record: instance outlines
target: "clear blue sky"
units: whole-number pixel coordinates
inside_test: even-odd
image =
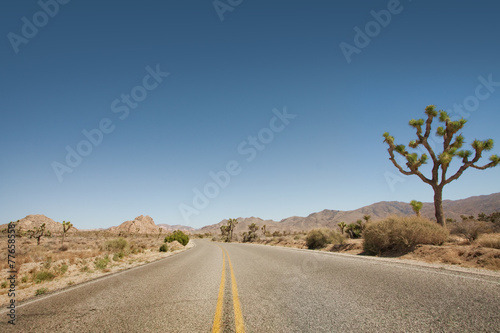
[[[0,195],[0,215],[2,224],[32,214],[44,214],[58,221],[69,220],[78,228],[109,227],[143,214],[152,216],[156,223],[181,224],[199,227],[231,217],[250,216],[279,220],[294,215],[304,216],[324,209],[352,210],[378,201],[432,201],[432,189],[417,178],[400,176],[390,162],[381,133],[388,131],[401,143],[406,143],[415,136],[407,121],[422,117],[425,106],[435,104],[438,109],[453,109],[454,104],[469,103],[468,122],[463,131],[466,140],[493,138],[498,145],[485,156],[500,152],[500,83],[479,89],[480,99],[475,96],[480,77],[500,82],[499,3],[495,1],[400,1],[337,1],[245,0],[229,9],[221,6],[218,14],[211,1],[71,1],[67,4],[47,5],[48,16],[35,0],[3,2],[0,11],[1,50]],[[468,170],[459,180],[445,187],[445,200],[499,192],[500,171],[499,167],[484,171]],[[220,188],[185,221],[179,207],[193,207],[194,188],[201,190],[212,181],[209,173],[224,170],[230,160],[239,163],[227,186]],[[102,121],[109,133],[95,136],[91,152],[72,168],[66,163],[67,147],[87,153],[89,146],[82,131],[97,129]],[[259,132],[266,143],[262,151],[252,148],[249,136],[258,137]],[[391,9],[391,21],[382,15],[383,27],[370,12]],[[360,46],[347,61],[340,45],[356,45]],[[369,45],[360,36],[355,42],[355,26],[371,34]],[[284,108],[295,117],[282,122],[273,120]],[[386,180],[388,173],[401,178],[391,187]],[[55,174],[54,165],[59,165],[60,178]],[[125,98],[132,93],[138,102]],[[271,120],[276,131],[269,131]]]

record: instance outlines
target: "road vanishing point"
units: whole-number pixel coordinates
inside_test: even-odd
[[[264,332],[500,332],[500,275],[450,270],[375,258],[251,244],[219,243],[196,239],[194,248],[164,259],[20,303],[16,309],[16,326],[9,325],[6,308],[1,310],[0,332]]]

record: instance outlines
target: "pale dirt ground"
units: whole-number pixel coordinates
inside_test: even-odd
[[[137,248],[139,252],[129,254],[120,259],[113,260],[113,254],[98,250],[94,244],[85,240],[82,242],[80,238],[70,239],[65,243],[71,249],[64,252],[59,252],[52,243],[46,241],[45,247],[31,243],[23,238],[24,248],[20,251],[16,265],[18,270],[15,300],[19,302],[34,297],[37,290],[47,287],[47,292],[51,292],[131,268],[146,264],[175,254],[186,250],[194,246],[191,240],[185,247],[177,242],[169,243],[169,252],[159,252],[159,247],[162,243],[162,239],[158,240],[152,237],[148,239],[138,237],[129,239],[129,243],[142,246]],[[2,262],[0,273],[0,282],[4,283],[0,289],[0,307],[6,304],[11,300],[8,296],[10,286],[5,287],[6,279],[9,275],[7,266]],[[52,280],[36,283],[33,278],[34,273],[42,271],[50,271],[56,275]],[[105,269],[96,269],[95,258],[103,258],[107,254],[110,260]],[[61,273],[61,267],[65,264],[68,268],[66,272]],[[47,265],[47,258],[54,258]],[[107,239],[103,239],[97,242],[101,244]],[[2,261],[7,261],[3,257]],[[79,239],[81,244],[78,246]]]
[[[462,245],[446,244],[441,246],[425,245],[418,245],[415,250],[398,258],[422,261],[429,263],[440,263],[459,266],[469,268],[478,268],[496,271],[500,271],[500,250],[496,249],[483,247],[476,245]]]

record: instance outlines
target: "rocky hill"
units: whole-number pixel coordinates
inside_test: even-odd
[[[153,219],[149,216],[144,216],[142,215],[137,217],[133,220],[123,222],[123,223],[118,226],[110,227],[112,228],[106,229],[110,232],[118,234],[123,233],[127,233],[150,234],[158,234],[160,228],[155,224]]]
[[[29,215],[19,220],[16,226],[17,231],[21,232],[34,229],[36,227],[40,227],[45,222],[45,230],[49,231],[53,234],[58,233],[62,233],[63,230],[62,223],[54,221],[54,220],[44,215],[40,214],[34,215]],[[8,226],[5,224],[0,226],[0,230],[2,230]],[[75,232],[77,229],[73,227],[67,232]]]
[[[291,232],[298,231],[307,231],[316,228],[326,227],[333,228],[340,222],[352,223],[366,215],[370,215],[372,221],[379,220],[391,215],[401,215],[403,216],[415,214],[414,213],[409,203],[392,201],[390,202],[380,202],[354,210],[349,211],[329,210],[326,209],[320,212],[313,213],[305,217],[293,216],[280,221],[266,220],[257,217],[243,218],[238,218],[238,223],[235,229],[235,233],[239,233],[248,230],[248,225],[255,223],[260,227],[265,224],[267,229],[271,232],[278,230]],[[480,213],[490,214],[496,211],[500,211],[500,193],[478,196],[455,201],[449,200],[443,200],[443,208],[445,213],[445,217],[460,220],[460,215],[472,215],[476,216]],[[207,226],[196,230],[196,233],[219,233],[221,225],[227,224],[227,220],[224,220],[219,223]],[[424,203],[421,214],[430,219],[434,219],[434,203]]]
[[[176,230],[180,230],[190,233],[196,229],[188,226],[162,224],[156,225],[151,217],[141,215],[130,221],[126,221],[119,225],[108,228],[82,229],[82,231],[108,231],[116,234],[125,233],[154,234],[158,234],[160,227],[163,228],[162,233],[164,233]],[[36,215],[29,215],[18,221],[16,229],[19,231],[26,231],[41,226],[44,222],[46,226],[45,229],[53,234],[62,233],[63,228],[62,223],[54,221],[54,220],[44,215],[38,214]],[[0,225],[0,230],[3,230],[7,228],[7,224]],[[78,230],[73,226],[68,232],[72,233]]]

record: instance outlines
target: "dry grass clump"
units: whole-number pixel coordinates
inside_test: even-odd
[[[129,247],[127,240],[123,239],[125,238],[120,237],[120,238],[108,240],[103,243],[102,249],[109,252],[122,251]]]
[[[477,241],[478,244],[484,247],[492,248],[496,249],[500,249],[500,233],[496,233],[492,234],[484,234],[479,237]]]
[[[327,251],[334,252],[340,252],[354,254],[358,255],[359,254],[363,252],[363,243],[362,245],[363,240],[361,239],[346,239],[344,243],[340,244],[335,244],[328,246],[325,248]]]
[[[344,240],[343,236],[335,230],[329,229],[314,229],[309,231],[305,239],[307,247],[310,249],[317,249],[322,248],[329,244],[343,244]]]
[[[447,239],[449,234],[447,230],[436,223],[425,218],[414,216],[402,217],[392,216],[384,220],[367,224],[363,234],[364,239],[363,246],[364,251],[369,254],[379,255],[388,253],[395,254],[406,253],[413,250],[417,244],[423,244],[442,245]]]
[[[55,278],[55,274],[49,271],[43,270],[45,271],[40,271],[34,274],[33,279],[34,282],[37,283],[41,283],[45,281],[49,281],[54,279]]]
[[[484,221],[479,221],[475,219],[471,218],[463,217],[461,222],[454,222],[450,224],[450,230],[451,234],[458,235],[464,237],[469,244],[470,244],[479,238],[484,233],[492,232],[493,228],[493,223]]]
[[[441,263],[456,265],[473,268],[482,268],[494,270],[500,270],[500,250],[491,248],[473,246],[469,245],[456,246],[450,245],[437,246],[431,245],[418,245],[413,251],[401,257],[405,259],[414,259],[426,261],[426,262]]]

